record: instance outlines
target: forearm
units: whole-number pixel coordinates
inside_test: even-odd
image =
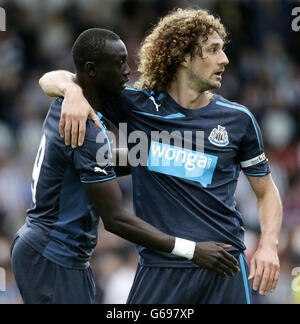
[[[111,225],[104,227],[108,230],[134,243],[150,249],[169,253],[192,260],[196,264],[204,268],[215,271],[223,277],[233,277],[235,272],[239,272],[238,261],[231,255],[224,250],[232,247],[229,245],[212,242],[204,242],[198,243],[165,234],[156,228],[128,212],[123,210],[114,216],[114,222],[109,223]]]
[[[141,245],[145,247],[151,249],[171,253],[174,247],[175,241],[175,237],[169,235],[162,232],[148,223],[139,218],[132,215],[129,211],[123,209],[111,216],[112,222],[104,222],[105,229],[119,236],[136,244]]]
[[[175,238],[162,232],[143,220],[135,216],[135,215],[124,208],[123,195],[118,183],[116,180],[113,180],[100,183],[83,184],[86,190],[88,195],[96,210],[96,212],[102,219],[105,229],[125,239],[137,244],[142,245],[150,249],[154,249],[170,253],[174,249]]]
[[[46,73],[39,81],[39,84],[42,89],[48,96],[53,97],[64,97],[68,89],[78,89],[79,91],[80,87],[75,83],[75,74],[72,73],[68,71],[64,71],[60,70],[61,71],[54,71]]]
[[[123,208],[123,195],[116,179],[104,182],[85,184],[84,185],[88,195],[96,210],[97,214],[101,216],[105,229],[127,240],[150,249],[174,254],[174,255],[185,258],[204,268],[215,271],[222,276],[232,276],[232,271],[236,272],[239,271],[238,262],[232,255],[224,250],[232,247],[223,243],[209,242],[203,242],[199,243],[164,233],[150,224],[135,216],[134,214]]]
[[[268,245],[278,248],[278,243],[279,237],[282,224],[282,206],[280,197],[277,188],[273,187],[265,193],[263,197],[258,198],[258,212],[260,220],[261,229],[261,233],[260,245]]]
[[[273,292],[275,289],[279,278],[280,268],[280,262],[278,256],[279,235],[280,233],[282,222],[282,207],[280,197],[277,189],[270,176],[269,176],[266,181],[257,182],[256,191],[258,202],[258,211],[260,219],[261,231],[262,233],[258,248],[253,257],[250,264],[250,274],[247,280],[253,280],[253,288],[255,291],[259,289],[259,294],[266,296],[269,292]]]

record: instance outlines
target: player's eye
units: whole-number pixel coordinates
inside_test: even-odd
[[[209,52],[214,54],[215,53],[218,51],[218,48],[214,47],[210,49]]]

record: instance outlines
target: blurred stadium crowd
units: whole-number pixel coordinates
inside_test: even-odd
[[[26,211],[31,201],[30,187],[32,168],[40,138],[40,130],[51,100],[42,93],[38,85],[38,79],[47,71],[57,69],[73,69],[70,51],[73,42],[80,32],[91,27],[99,27],[111,29],[120,35],[128,47],[129,55],[129,64],[132,70],[131,85],[137,77],[136,66],[136,51],[146,32],[159,17],[175,7],[201,7],[219,15],[230,33],[230,41],[226,50],[230,63],[224,77],[221,94],[248,107],[256,117],[263,131],[266,151],[271,165],[274,179],[280,190],[284,208],[284,223],[280,241],[281,275],[276,292],[267,297],[255,296],[255,303],[300,303],[300,296],[291,289],[292,269],[300,266],[300,60],[300,33],[293,32],[291,26],[291,10],[300,3],[286,0],[196,0],[192,1],[160,0],[14,0],[0,1],[0,5],[7,11],[7,32],[0,32],[0,266],[6,270],[6,292],[0,292],[0,303],[21,303],[10,268],[9,249],[12,238],[17,229],[24,223]],[[97,303],[124,303],[135,272],[137,256],[133,245],[107,232],[101,226],[99,236],[100,240],[92,260],[92,264],[98,287]],[[251,257],[258,241],[260,231],[255,198],[245,178],[242,174],[236,196],[239,208],[243,214],[246,227],[247,257]],[[128,208],[132,208],[130,176],[119,181],[127,198]]]

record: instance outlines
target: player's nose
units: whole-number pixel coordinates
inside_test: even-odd
[[[124,72],[124,76],[128,78],[131,73],[131,70],[128,64],[129,63],[126,63],[126,67]]]
[[[229,60],[227,56],[223,50],[220,55],[219,62],[217,62],[221,65],[225,66],[229,64]]]

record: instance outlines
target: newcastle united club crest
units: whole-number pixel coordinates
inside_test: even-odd
[[[218,128],[214,128],[211,133],[208,139],[214,145],[221,147],[227,146],[229,143],[228,134],[225,128],[219,125],[218,124]]]

